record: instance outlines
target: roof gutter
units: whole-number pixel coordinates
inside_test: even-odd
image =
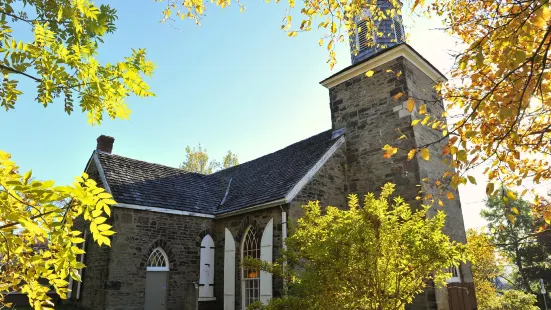
[[[131,209],[154,212],[169,214],[181,215],[199,217],[206,218],[210,218],[214,219],[215,215],[187,211],[171,209],[156,207],[151,207],[131,204],[121,203],[117,203],[115,206],[117,207]]]
[[[277,206],[283,205],[288,203],[287,199],[285,198],[284,198],[256,205],[242,209],[236,210],[221,214],[217,214],[215,218],[223,218],[232,216],[240,214],[264,209]]]

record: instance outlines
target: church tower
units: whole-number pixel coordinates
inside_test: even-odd
[[[363,10],[363,16],[356,16],[354,20],[356,27],[354,32],[349,39],[350,43],[351,59],[353,65],[385,49],[401,43],[405,42],[405,33],[403,25],[402,16],[393,12],[399,12],[400,8],[393,10],[392,4],[387,0],[375,0],[379,9],[384,15],[384,17],[374,17],[369,7]],[[365,35],[370,34],[368,39]]]
[[[350,38],[352,65],[320,82],[329,90],[332,126],[334,131],[345,131],[347,192],[363,195],[368,192],[378,192],[387,181],[396,184],[396,193],[404,198],[414,208],[422,203],[427,204],[432,202],[415,200],[424,178],[438,180],[450,167],[442,162],[441,144],[429,146],[431,161],[426,161],[417,156],[410,160],[406,159],[408,150],[440,139],[442,134],[425,126],[411,126],[412,120],[424,117],[416,112],[421,103],[427,103],[427,112],[440,119],[445,106],[433,87],[438,83],[445,81],[446,77],[429,62],[405,42],[401,16],[396,15],[374,22],[377,30],[373,42],[362,41],[365,19],[358,17],[357,22],[359,31]],[[471,310],[477,307],[470,264],[463,264],[450,271],[453,275],[447,288],[436,288],[430,282],[428,289],[417,297],[407,310]],[[447,215],[444,231],[451,239],[463,243],[467,242],[459,195],[456,190],[450,190],[457,200],[445,201],[445,207],[434,206],[429,212],[436,213],[437,209],[444,210]],[[390,159],[384,158],[382,149],[385,144],[399,146],[399,151]],[[415,98],[416,107],[411,113],[407,109],[408,98]],[[424,192],[437,196],[440,192],[435,188],[424,188]],[[376,0],[383,10],[389,9],[388,1]],[[373,70],[373,75],[365,76]]]

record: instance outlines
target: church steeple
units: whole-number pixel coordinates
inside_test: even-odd
[[[372,16],[372,12],[368,9],[365,9],[363,16],[356,16],[355,19],[356,28],[354,33],[350,38],[350,47],[352,64],[355,64],[382,50],[401,43],[405,41],[405,35],[402,18],[399,7],[395,10],[395,14],[391,14],[393,7],[389,0],[375,0],[377,6],[384,14],[385,18],[376,18]],[[371,39],[367,41],[366,36],[369,27],[371,30]],[[373,28],[368,26],[373,24]]]

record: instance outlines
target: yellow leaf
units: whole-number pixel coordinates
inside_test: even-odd
[[[403,92],[400,92],[393,97],[394,99],[395,100],[396,100],[403,96],[404,95]]]
[[[512,207],[511,209],[513,213],[517,214],[518,216],[519,213],[518,209],[516,207]]]
[[[428,161],[430,158],[430,152],[427,148],[423,148],[421,151],[421,155],[422,159]]]
[[[97,228],[100,231],[102,231],[110,229],[113,226],[106,224],[100,224],[102,225],[98,225]]]
[[[419,109],[419,114],[422,115],[426,114],[426,110],[427,112],[426,107],[427,109],[426,105],[427,104],[422,104]]]
[[[440,200],[438,200],[438,202],[439,206],[443,207],[444,205],[442,201]]]
[[[76,238],[71,238],[71,242],[74,243],[81,243],[85,241],[83,238],[78,237]]]
[[[416,119],[412,121],[411,125],[413,126],[417,125],[420,121],[420,119]]]
[[[419,5],[423,5],[424,4],[424,0],[415,0],[415,1],[412,7],[412,11],[416,9],[415,8]]]
[[[409,98],[407,104],[407,110],[410,112],[412,112],[415,106],[415,103],[413,99],[411,98]]]
[[[447,198],[450,200],[454,200],[454,198],[455,198],[453,193],[449,192],[447,192]]]
[[[515,223],[515,219],[516,219],[514,215],[510,214],[507,216],[509,220],[513,225]]]
[[[427,124],[430,119],[430,117],[428,114],[422,121],[421,123],[423,126]]]
[[[457,156],[457,160],[464,162],[467,162],[467,152],[464,150],[459,150],[456,155]]]
[[[513,200],[516,200],[517,199],[516,195],[513,191],[509,190],[508,189],[506,193],[507,197],[508,197]]]
[[[368,77],[372,77],[374,73],[374,72],[375,71],[371,70],[365,73],[367,74],[364,74]]]
[[[106,220],[108,218],[102,217],[98,217],[94,219],[94,222],[99,225],[99,224],[103,224]]]
[[[382,148],[387,152],[384,155],[385,158],[389,158],[393,155],[398,151],[398,149],[391,146],[387,144]]]
[[[415,155],[417,151],[416,149],[413,149],[409,151],[408,154],[408,160],[414,159],[413,158]]]

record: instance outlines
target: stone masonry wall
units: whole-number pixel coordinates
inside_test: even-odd
[[[91,235],[88,233],[85,249],[86,253],[84,257],[84,263],[87,267],[82,270],[82,280],[79,300],[76,299],[76,295],[78,282],[73,280],[72,294],[70,302],[86,309],[104,309],[105,297],[103,287],[106,280],[109,261],[110,248],[105,245],[101,247],[94,242]],[[99,186],[103,187],[97,168],[92,159],[91,163],[86,171],[91,179],[95,180]],[[75,228],[84,233],[85,229],[89,231],[89,223],[84,221],[82,216],[75,221]]]
[[[120,208],[113,208],[114,229],[117,233],[113,236],[108,275],[108,279],[105,284],[106,309],[143,309],[145,297],[146,267],[151,250],[159,246],[166,252],[170,265],[167,304],[167,309],[192,309],[188,306],[195,304],[195,296],[187,296],[186,291],[192,283],[199,281],[200,265],[200,245],[203,237],[209,232],[216,243],[216,238],[212,232],[213,224],[213,219]]]
[[[223,309],[224,283],[224,258],[225,228],[228,228],[234,237],[236,248],[235,267],[235,309],[242,309],[241,270],[241,250],[244,234],[248,227],[253,227],[260,239],[266,225],[273,217],[273,261],[277,260],[281,256],[280,252],[282,248],[281,229],[281,216],[282,208],[287,211],[287,206],[277,206],[257,211],[216,219],[214,234],[215,249],[215,285],[216,307],[209,309]],[[280,296],[283,282],[279,279],[273,278],[272,286],[274,298]]]
[[[400,117],[400,113],[395,111],[395,107],[402,105],[403,100],[396,100],[392,97],[401,92],[406,93],[408,85],[405,74],[397,77],[396,72],[405,71],[405,59],[400,57],[373,69],[374,74],[371,78],[361,74],[330,89],[330,102],[332,123],[334,130],[345,128],[346,148],[346,159],[348,174],[349,192],[363,195],[368,192],[380,192],[380,188],[387,182],[392,182],[396,184],[396,192],[409,202],[416,204],[415,199],[417,192],[415,185],[419,183],[417,164],[413,161],[407,161],[407,152],[401,150],[390,159],[384,158],[382,149],[385,144],[397,145],[406,150],[415,144],[410,117]],[[410,138],[398,140],[403,134]]]
[[[426,177],[441,176],[447,167],[438,159],[427,162],[417,158],[407,161],[407,151],[413,147],[432,139],[441,137],[441,132],[436,133],[426,129],[420,130],[411,126],[412,116],[405,108],[408,93],[413,97],[434,100],[436,96],[432,80],[403,57],[399,57],[373,69],[374,75],[370,77],[361,74],[330,89],[330,104],[333,129],[345,128],[347,173],[350,192],[362,195],[368,192],[379,192],[381,186],[388,182],[396,183],[396,194],[402,196],[414,209],[421,203],[415,199],[419,189],[416,185],[421,184],[421,180]],[[460,204],[456,201],[446,205],[446,211],[449,211],[445,231],[452,239],[464,242],[465,234]],[[442,299],[438,290],[429,288],[414,301],[407,309],[437,309],[447,309],[447,301]],[[399,147],[399,151],[389,159],[384,158],[382,149],[385,144]],[[469,266],[462,266],[463,280],[472,281]],[[441,103],[433,108],[433,113],[438,113],[438,107],[442,108]],[[405,94],[401,98],[393,99],[399,93]],[[440,154],[441,151],[431,150],[431,154]],[[405,139],[398,138],[405,135]]]
[[[410,62],[406,61],[406,70],[405,75],[407,79],[409,95],[421,99],[426,100],[429,113],[433,116],[442,119],[441,115],[444,110],[443,102],[439,100],[436,92],[433,87],[434,83],[430,78]],[[431,209],[433,215],[438,210],[444,210],[447,216],[444,232],[454,240],[462,243],[466,243],[466,236],[463,216],[460,202],[459,192],[451,188],[446,189],[455,195],[455,200],[442,199],[444,202],[444,208],[436,207]],[[429,147],[431,157],[430,161],[417,160],[419,167],[421,179],[427,178],[431,180],[441,179],[445,171],[451,171],[450,167],[443,163],[444,157],[442,154],[442,145],[446,145],[449,139],[445,138],[439,144],[435,144]],[[442,139],[442,135],[441,131],[432,129],[425,126],[418,125],[414,127],[414,133],[416,144],[420,146]],[[469,266],[462,266],[461,271],[463,281],[468,282],[472,282],[472,274]],[[425,190],[431,193],[435,196],[439,195],[439,190],[431,186],[425,186]],[[413,118],[421,118],[415,111]],[[424,203],[430,203],[428,200]]]
[[[288,225],[290,229],[303,214],[302,206],[308,204],[309,201],[319,201],[322,206],[347,207],[347,194],[348,190],[347,186],[346,175],[345,150],[346,146],[343,144],[327,161],[307,184],[296,196],[290,204],[289,211],[289,216],[290,220]]]

